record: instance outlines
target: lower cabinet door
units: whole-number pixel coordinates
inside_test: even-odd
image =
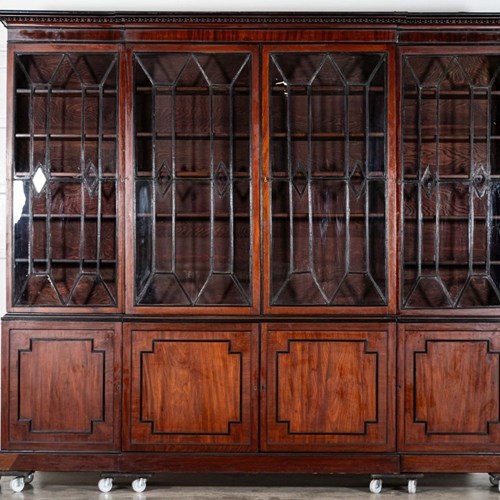
[[[266,451],[350,451],[354,452],[377,451],[393,451],[395,446],[395,333],[393,324],[351,324],[347,325],[297,324],[279,325],[269,324],[264,327],[262,334],[262,368],[264,379],[264,390],[262,394],[262,449]]]
[[[258,327],[245,325],[183,324],[127,324],[125,328],[124,414],[125,420],[125,449],[133,451],[255,451],[257,447],[258,341]]]
[[[400,358],[403,362],[400,368],[400,378],[403,389],[399,398],[400,404],[399,447],[402,451],[429,452],[498,452],[500,443],[500,326],[486,323],[470,324],[400,324]]]
[[[6,450],[93,450],[111,451],[120,449],[120,416],[121,324],[85,322],[27,322],[12,321],[3,323],[2,358],[3,369],[2,392],[3,403],[2,432],[2,448]]]

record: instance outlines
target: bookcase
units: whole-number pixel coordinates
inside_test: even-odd
[[[0,472],[14,477],[11,488],[20,492],[36,471],[101,471],[100,491],[110,491],[115,477],[130,476],[134,491],[144,491],[149,475],[159,472],[338,473],[372,474],[371,492],[381,492],[384,477],[404,477],[412,494],[419,474],[437,472],[487,472],[496,486],[500,475],[500,17],[494,15],[340,14],[197,14],[0,12],[0,18],[8,29],[8,211],[7,215],[8,311],[2,320],[2,403]]]

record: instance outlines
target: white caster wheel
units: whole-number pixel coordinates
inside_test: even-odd
[[[141,493],[145,491],[146,487],[146,482],[148,481],[144,478],[136,478],[132,483],[132,487],[133,491],[137,493]]]
[[[369,487],[371,493],[379,494],[382,490],[382,480],[380,479],[372,479]]]
[[[24,479],[25,484],[29,484],[33,481],[35,472],[32,472],[28,474]]]
[[[25,486],[25,481],[23,477],[16,477],[10,481],[10,487],[13,491],[17,493],[22,492]]]
[[[101,478],[98,483],[98,487],[101,492],[106,493],[110,492],[113,486],[113,479],[111,478]]]
[[[413,479],[409,480],[408,481],[408,493],[411,494],[415,494],[417,490],[417,480]]]

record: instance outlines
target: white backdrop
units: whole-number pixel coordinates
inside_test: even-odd
[[[375,11],[446,12],[500,12],[499,0],[412,0],[411,2],[402,0],[380,0],[376,3],[368,0],[352,0],[345,2],[326,0],[253,0],[242,0],[237,3],[232,0],[212,0],[205,2],[198,0],[182,0],[182,8],[175,4],[170,9],[170,3],[163,0],[142,0],[138,2],[127,2],[123,0],[85,0],[87,1],[76,0],[70,5],[70,10],[133,11],[142,10],[157,11],[172,10],[195,11],[286,11],[290,12],[311,11],[325,12],[344,11]],[[5,172],[5,150],[6,134],[5,130],[6,112],[5,86],[6,78],[6,30],[0,26],[0,315],[4,315],[5,309]],[[68,10],[68,0],[2,0],[1,10]]]

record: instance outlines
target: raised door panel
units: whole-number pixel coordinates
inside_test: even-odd
[[[127,363],[124,414],[128,420],[125,431],[125,445],[127,450],[182,451],[196,450],[231,451],[248,451],[256,449],[258,354],[257,356],[258,334],[256,327],[206,325],[202,327],[179,325],[164,326],[154,325],[150,327],[129,325],[126,328]]]
[[[399,346],[404,363],[401,373],[404,385],[400,405],[401,417],[400,447],[402,451],[447,451],[454,452],[497,451],[500,443],[500,330],[492,325],[447,325],[435,326],[426,325],[404,325],[403,345]]]
[[[395,375],[394,330],[393,325],[366,325],[325,327],[320,325],[267,325],[263,333],[263,367],[265,391],[263,395],[262,414],[262,448],[267,451],[389,451],[394,449],[395,442],[394,415],[395,411],[394,380]]]
[[[6,449],[65,450],[114,450],[119,448],[119,420],[121,345],[121,328],[112,324],[61,324],[59,328],[53,324],[28,323],[20,324],[12,322],[4,325],[4,384],[3,406],[5,416],[3,420],[2,446]]]

